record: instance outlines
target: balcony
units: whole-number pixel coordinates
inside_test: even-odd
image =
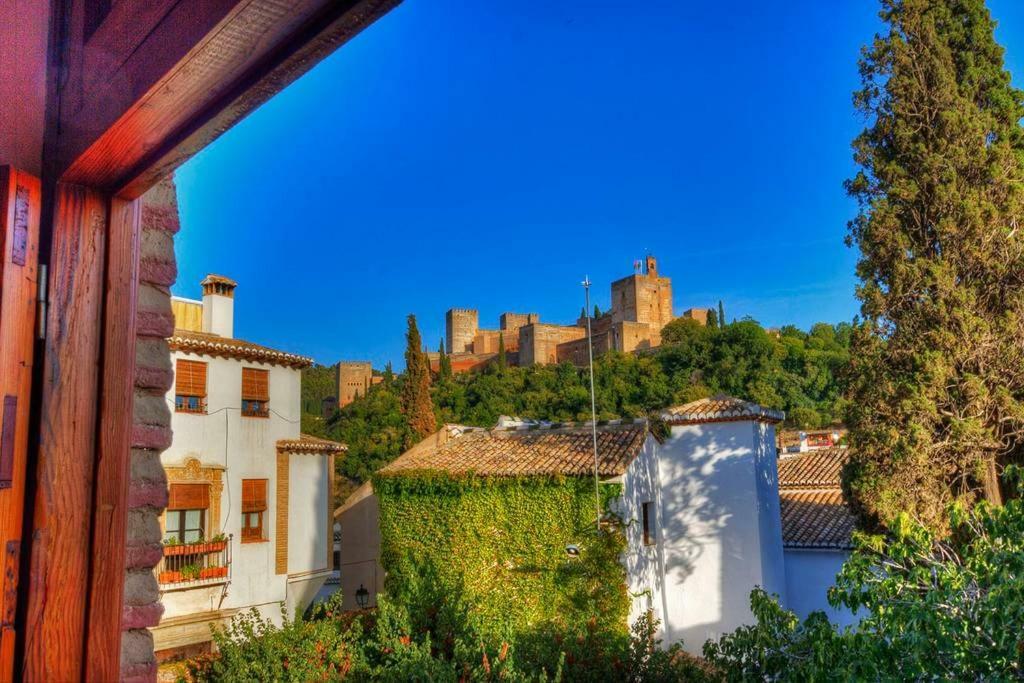
[[[159,585],[161,591],[179,590],[228,583],[231,577],[231,542],[233,534],[222,539],[186,544],[165,545],[162,559],[155,569]]]

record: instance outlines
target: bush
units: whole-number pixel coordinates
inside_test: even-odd
[[[1024,678],[1024,524],[1024,504],[1016,498],[1003,506],[979,505],[970,510],[954,505],[949,510],[953,533],[943,538],[905,514],[898,518],[888,536],[856,534],[854,552],[841,571],[828,599],[834,607],[846,607],[864,616],[856,626],[841,629],[830,623],[821,611],[802,622],[759,589],[750,596],[757,624],[738,629],[704,648],[705,657],[731,680],[1007,680]]]

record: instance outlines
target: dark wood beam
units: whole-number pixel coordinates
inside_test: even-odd
[[[101,188],[134,199],[191,156],[397,4],[398,0],[294,0],[289,3],[271,0],[205,0],[194,2],[162,0],[146,16],[144,24],[152,27],[132,52],[117,42],[122,33],[110,28],[125,20],[118,9],[133,2],[118,3],[78,57],[71,55],[70,78],[64,89],[71,107],[62,102],[56,172],[67,182]]]

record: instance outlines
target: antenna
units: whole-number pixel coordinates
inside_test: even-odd
[[[598,448],[596,426],[596,404],[594,382],[592,337],[591,332],[591,313],[589,291],[591,283],[587,275],[581,284],[585,290],[585,308],[587,335],[587,344],[589,365],[590,392],[592,415],[592,433],[594,460],[595,502],[597,531],[600,532],[601,510],[599,486],[599,469]]]

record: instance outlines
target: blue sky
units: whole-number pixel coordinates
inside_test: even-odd
[[[855,212],[841,185],[854,171],[849,144],[863,124],[851,107],[859,49],[879,28],[876,3],[867,0],[691,3],[562,2],[478,3],[453,0],[407,0],[191,160],[176,173],[183,227],[176,243],[180,277],[173,293],[197,298],[202,275],[213,271],[237,279],[236,336],[313,357],[323,363],[356,358],[403,367],[405,316],[414,312],[428,346],[437,348],[448,307],[476,307],[484,327],[495,327],[503,310],[539,312],[544,321],[570,323],[581,308],[583,275],[595,282],[594,302],[607,308],[610,282],[631,272],[632,261],[650,251],[673,281],[676,312],[724,301],[728,318],[750,316],[767,326],[850,320],[858,309],[853,294],[856,253],[843,244],[846,222]],[[1012,74],[1024,69],[1024,2],[989,0]]]

